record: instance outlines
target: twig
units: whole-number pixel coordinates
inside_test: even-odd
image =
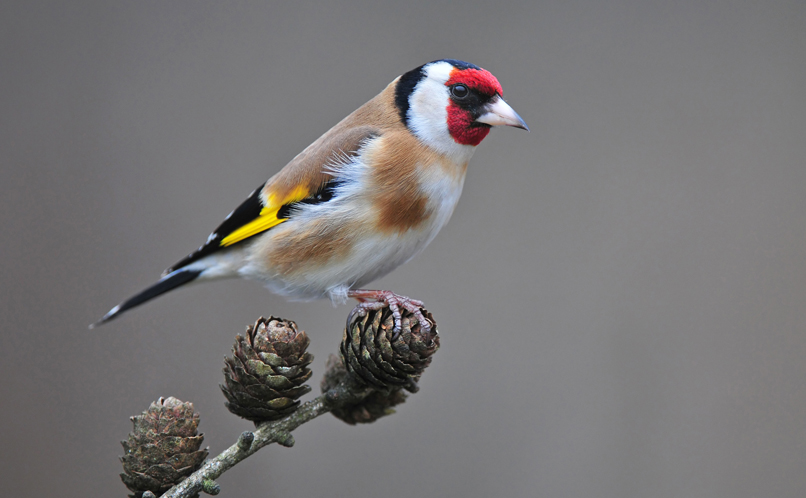
[[[220,490],[215,480],[225,472],[263,447],[273,443],[288,447],[293,446],[294,442],[291,432],[301,425],[317,417],[343,405],[357,403],[370,394],[372,389],[356,383],[348,374],[343,381],[332,389],[312,400],[301,405],[297,411],[282,419],[260,424],[256,430],[242,433],[237,442],[214,458],[207,461],[201,468],[186,479],[163,494],[161,498],[189,498],[201,492],[217,495]]]

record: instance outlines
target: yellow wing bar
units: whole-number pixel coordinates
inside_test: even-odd
[[[277,201],[275,194],[269,194],[267,204],[256,218],[233,231],[221,240],[220,247],[227,247],[260,233],[282,223],[288,218],[279,218],[278,213],[281,208],[286,205],[303,200],[309,196],[309,192],[307,188],[299,186],[281,201]]]

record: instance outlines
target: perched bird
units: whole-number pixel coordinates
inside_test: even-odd
[[[502,87],[491,73],[472,64],[448,59],[429,62],[396,78],[382,92],[330,129],[256,190],[212,232],[202,246],[165,271],[158,282],[115,307],[91,327],[107,322],[128,310],[185,284],[235,276],[260,281],[273,292],[301,301],[327,297],[337,304],[356,297],[359,308],[376,309],[389,305],[394,314],[397,331],[401,324],[400,307],[412,311],[422,324],[428,324],[419,310],[423,303],[388,291],[362,289],[364,285],[392,271],[425,248],[449,219],[460,196],[469,159],[493,126],[504,125],[529,130],[523,119],[502,99]]]

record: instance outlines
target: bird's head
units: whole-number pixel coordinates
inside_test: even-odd
[[[395,90],[395,103],[402,120],[415,135],[428,145],[444,153],[452,154],[475,147],[485,138],[492,126],[505,125],[528,130],[526,123],[502,98],[502,88],[496,77],[489,72],[475,65],[457,60],[445,59],[431,62],[403,74],[397,82]]]

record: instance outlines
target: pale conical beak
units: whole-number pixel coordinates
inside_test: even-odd
[[[524,121],[500,96],[496,96],[493,100],[484,107],[485,113],[475,120],[477,122],[487,124],[493,126],[505,125],[520,128],[529,131],[528,127]]]

